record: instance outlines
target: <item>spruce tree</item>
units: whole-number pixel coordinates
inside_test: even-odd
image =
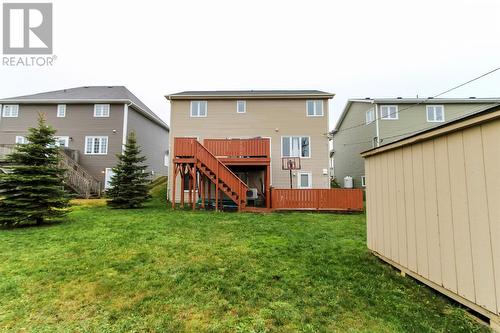
[[[117,156],[119,160],[117,165],[113,169],[114,174],[111,179],[110,187],[106,194],[111,199],[107,201],[108,205],[115,208],[138,208],[142,206],[144,202],[149,199],[149,174],[146,172],[147,166],[142,163],[146,160],[146,157],[140,155],[141,151],[137,143],[135,133],[131,132],[128,136],[126,145],[123,153]]]
[[[60,218],[66,214],[68,210],[69,196],[64,189],[64,176],[65,170],[59,167],[60,150],[55,144],[55,131],[51,126],[47,125],[44,116],[39,114],[38,127],[29,129],[29,133],[26,144],[17,144],[13,153],[7,156],[7,160],[12,166],[9,173],[0,175],[0,225],[16,226],[22,224],[40,224]]]

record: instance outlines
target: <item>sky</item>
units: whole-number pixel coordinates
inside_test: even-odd
[[[495,0],[339,1],[207,0],[203,1],[54,0],[54,53],[58,58],[51,67],[8,67],[0,65],[0,98],[9,97],[80,86],[101,85],[125,85],[169,124],[169,104],[164,95],[185,90],[296,89],[317,89],[337,94],[330,104],[330,125],[332,129],[348,98],[371,97],[423,97],[432,96],[500,66],[500,1]],[[500,70],[493,74],[441,97],[500,97]]]

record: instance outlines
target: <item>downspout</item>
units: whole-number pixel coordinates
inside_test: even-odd
[[[130,102],[129,104],[124,104],[123,121],[122,132],[123,130],[122,137],[122,153],[124,153],[126,142],[127,144],[128,125],[128,108],[134,103]]]
[[[380,139],[379,120],[379,118],[378,105],[379,104],[375,103],[375,114],[376,132],[376,141],[375,143],[376,147],[379,147]]]

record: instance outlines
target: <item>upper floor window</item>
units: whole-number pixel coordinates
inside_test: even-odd
[[[444,122],[445,120],[444,110],[444,106],[442,105],[428,105],[426,108],[427,118],[427,122]]]
[[[15,143],[18,144],[27,144],[28,142],[27,138],[23,136],[16,136],[15,139]]]
[[[191,106],[190,113],[191,117],[206,117],[207,115],[207,101],[191,101]]]
[[[298,175],[298,188],[312,188],[312,174],[309,172],[299,172]]]
[[[362,187],[366,187],[366,176],[361,176],[361,185]]]
[[[85,139],[85,154],[90,155],[106,155],[108,150],[108,137],[106,136],[86,136]]]
[[[108,104],[95,104],[94,107],[94,117],[109,117],[110,115],[110,105]]]
[[[368,124],[372,123],[375,119],[375,113],[374,109],[371,109],[366,112],[366,124]]]
[[[65,117],[66,115],[66,105],[58,105],[57,108],[57,117]]]
[[[286,137],[282,137],[282,157],[295,157],[310,158],[310,137],[288,136]]]
[[[306,102],[307,108],[307,116],[323,116],[323,100],[309,100]]]
[[[19,110],[19,106],[17,105],[4,105],[3,108],[2,113],[2,117],[18,117]]]
[[[240,101],[237,101],[237,113],[246,113],[246,101],[242,100],[238,100]]]
[[[384,105],[380,107],[381,120],[382,119],[389,120],[393,120],[398,119],[398,106],[394,105]]]

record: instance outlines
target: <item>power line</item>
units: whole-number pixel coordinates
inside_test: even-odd
[[[431,99],[436,98],[457,89],[482,78],[491,74],[499,70],[500,70],[500,66],[494,69],[487,72],[467,81],[440,93],[431,97],[427,97],[427,98],[419,102],[412,104],[405,108],[398,110],[398,114],[414,107],[426,103]],[[366,121],[343,129],[339,129],[335,134],[339,133],[366,125]],[[377,113],[375,118],[372,122],[382,119]]]
[[[464,86],[470,83],[480,79],[493,73],[499,70],[500,70],[500,67],[498,67],[494,69],[477,77],[470,80],[452,88],[445,91],[441,93],[434,96],[432,97],[434,98],[438,97],[452,91]]]

